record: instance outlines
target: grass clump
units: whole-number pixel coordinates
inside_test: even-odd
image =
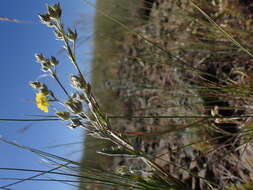
[[[153,5],[148,24],[134,29],[125,25],[116,18],[106,17],[122,26],[129,34],[127,40],[131,43],[124,42],[126,55],[120,60],[119,73],[119,78],[116,84],[117,91],[123,102],[126,110],[123,112],[125,124],[121,122],[120,131],[140,137],[141,149],[153,155],[159,152],[156,162],[161,164],[169,172],[188,183],[194,189],[206,189],[211,187],[205,184],[206,180],[215,188],[224,189],[231,183],[238,183],[250,181],[251,168],[248,163],[250,149],[249,140],[244,134],[251,116],[251,110],[248,106],[251,98],[251,88],[247,87],[249,80],[242,79],[241,70],[251,70],[250,61],[251,53],[248,44],[245,39],[251,39],[246,24],[251,18],[243,13],[247,8],[240,2],[228,3],[228,1],[193,1],[156,1]],[[234,166],[243,173],[239,174],[233,170]],[[240,158],[246,158],[242,162]],[[124,159],[123,163],[129,163]],[[179,164],[175,164],[176,159]],[[165,145],[161,146],[162,141]]]

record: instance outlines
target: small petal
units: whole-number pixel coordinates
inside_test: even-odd
[[[48,108],[49,104],[47,98],[43,92],[40,92],[36,94],[36,103],[38,108],[45,112],[48,112]]]

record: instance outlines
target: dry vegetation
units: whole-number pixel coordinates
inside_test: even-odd
[[[114,130],[124,133],[136,147],[149,155],[158,164],[170,174],[184,182],[191,189],[253,189],[252,152],[251,138],[252,118],[252,54],[247,49],[251,49],[253,5],[250,1],[214,0],[195,0],[197,7],[188,0],[157,0],[146,2],[145,6],[138,10],[126,9],[134,16],[130,22],[125,22],[117,12],[112,16],[134,30],[122,29],[116,22],[103,32],[97,21],[96,32],[93,84],[97,87],[96,93],[109,116],[113,115],[117,117],[110,119]],[[109,170],[116,170],[123,165],[128,167],[126,173],[142,172],[142,177],[149,169],[138,161],[124,157],[113,158],[113,162],[110,157]],[[110,31],[105,36],[106,41],[98,40],[98,36],[106,31]],[[95,154],[90,152],[85,154],[84,164]],[[109,17],[103,17],[104,22],[113,22]],[[85,144],[92,144],[94,140],[88,139]],[[208,14],[213,20],[208,20],[204,13]],[[116,37],[109,33],[113,31],[117,32]],[[216,27],[221,26],[227,33]],[[109,50],[104,54],[100,53],[104,50]],[[105,75],[98,68],[103,68]],[[105,77],[98,80],[98,75]],[[101,43],[105,44],[100,50]],[[102,167],[106,165],[103,160]],[[109,92],[113,94],[105,96]],[[120,101],[122,106],[118,107]]]

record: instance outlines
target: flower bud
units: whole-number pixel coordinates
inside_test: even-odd
[[[49,91],[47,87],[45,86],[47,85],[43,85],[43,86],[40,90],[43,94],[48,95],[52,93],[53,92]]]
[[[74,93],[70,96],[74,99],[77,100],[82,101],[86,100],[85,95],[82,93]]]
[[[60,4],[58,3],[52,6],[47,6],[48,12],[49,17],[52,19],[58,20],[61,16],[62,10],[61,12]]]
[[[51,59],[44,58],[46,57],[42,54],[35,54],[35,57],[38,63],[40,63],[42,68],[42,71],[46,72],[50,70],[49,69],[53,66],[57,65],[58,64],[58,60],[54,57],[52,55]]]
[[[29,85],[33,88],[40,91],[41,92],[45,95],[45,96],[49,94],[50,92],[45,84],[42,83],[38,81],[33,81],[35,82],[30,82]]]
[[[58,65],[59,63],[59,61],[53,56],[52,55],[50,60],[49,60],[51,65],[54,66]]]
[[[64,40],[63,36],[61,32],[57,30],[54,30],[54,33],[57,40]]]
[[[33,88],[37,90],[39,90],[43,87],[43,83],[36,81],[32,82],[29,82],[29,85]]]
[[[54,13],[55,15],[54,10],[51,6],[47,6],[48,14],[50,18],[54,18]]]
[[[81,125],[82,125],[82,124],[79,119],[71,119],[71,122],[68,126],[72,129],[73,129]]]
[[[53,5],[52,8],[54,9],[55,15],[57,19],[61,17],[62,11],[60,5],[60,3],[57,3]]]
[[[79,76],[75,75],[71,75],[70,80],[73,87],[74,88],[81,90],[85,89],[86,85],[86,82],[82,80],[83,79]]]
[[[70,118],[70,113],[68,112],[57,112],[55,113],[60,119],[65,120],[69,120]]]
[[[50,62],[44,62],[46,63],[41,63],[42,68],[40,69],[44,72],[48,72],[50,69],[52,65],[51,66]]]
[[[67,36],[69,40],[74,42],[75,40],[76,42],[77,36],[77,31],[75,31],[77,30],[73,31],[69,28],[68,27],[68,32]]]
[[[81,102],[77,100],[69,99],[68,101],[64,102],[68,109],[75,114],[78,114],[82,112],[83,111],[82,108],[83,110],[82,104]]]
[[[39,63],[44,63],[48,62],[48,59],[43,56],[45,55],[41,54],[35,54],[36,61]]]
[[[46,24],[51,23],[51,19],[49,15],[50,14],[39,14],[38,16],[41,21],[42,24]]]

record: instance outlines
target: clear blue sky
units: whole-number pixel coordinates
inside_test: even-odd
[[[55,40],[52,30],[41,24],[40,25],[37,14],[46,12],[45,4],[52,4],[58,1],[53,0],[1,0],[0,13],[0,17],[8,17],[33,22],[31,23],[17,23],[5,21],[0,21],[0,53],[1,57],[0,62],[0,118],[21,118],[29,114],[44,114],[33,104],[35,93],[28,85],[29,81],[33,81],[38,79],[45,83],[59,95],[64,98],[62,91],[58,88],[56,83],[48,77],[45,77],[40,70],[40,65],[34,61],[34,53],[43,53],[47,56],[55,55],[61,61],[59,68],[60,76],[65,86],[69,89],[68,82],[68,78],[71,72],[74,73],[72,66],[68,61],[64,54],[59,52],[63,43]],[[0,121],[0,135],[5,138],[19,143],[74,160],[80,160],[82,148],[81,143],[74,146],[66,146],[58,148],[46,148],[49,146],[66,143],[83,141],[83,130],[71,130],[62,123],[42,123],[31,122],[27,123],[21,122],[13,123]],[[90,7],[82,0],[60,0],[63,11],[63,20],[65,24],[71,27],[75,26],[81,35],[80,40],[83,42],[79,45],[77,53],[82,70],[89,79],[89,66],[92,56],[92,45],[93,21],[94,9]],[[8,167],[13,168],[41,169],[47,170],[53,167],[47,164],[38,156],[31,153],[0,142],[0,168]],[[62,183],[52,182],[26,182],[9,187],[10,189],[17,190],[23,190],[34,189],[39,190],[52,189],[56,190],[75,189],[77,188]],[[28,177],[35,173],[9,172],[0,170],[0,178],[15,177],[21,178]],[[0,186],[13,182],[0,180]]]

